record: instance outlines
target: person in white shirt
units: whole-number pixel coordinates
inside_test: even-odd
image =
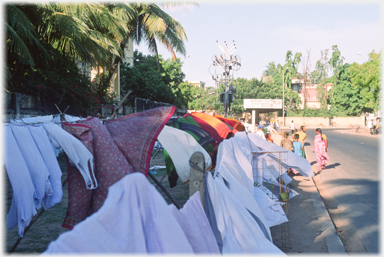
[[[295,127],[293,120],[292,121],[291,125],[290,123],[291,135],[293,135]]]
[[[257,136],[265,140],[266,140],[264,132],[262,128],[260,126],[258,130],[256,133]]]
[[[248,134],[249,132],[249,123],[245,120],[247,119],[243,119],[242,122],[243,126],[244,124],[245,130]]]

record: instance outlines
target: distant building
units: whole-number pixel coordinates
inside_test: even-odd
[[[306,99],[307,107],[313,109],[320,109],[320,102],[318,98],[318,94],[317,89],[318,84],[311,84],[307,85],[304,89],[304,79],[302,78],[292,78],[291,89],[299,94],[301,101],[301,105],[298,107],[302,109],[304,108],[304,92],[306,95]],[[326,87],[327,94],[332,87],[333,83],[328,83],[324,86]]]
[[[189,81],[189,84],[194,85],[196,87],[205,89],[205,85],[206,83],[202,81]]]
[[[101,74],[105,72],[110,67],[104,66],[105,67],[101,66],[92,67],[91,64],[83,62],[78,62],[78,66],[81,71],[82,75],[87,75],[90,77],[91,81],[93,81],[97,80],[100,75]],[[114,73],[110,83],[110,87],[109,92],[111,93],[115,93],[115,100],[118,101],[124,96],[121,96],[120,77],[120,62]],[[129,37],[129,40],[124,52],[125,54],[126,55],[121,58],[122,59],[121,63],[129,63],[129,66],[133,66],[133,39]],[[111,66],[113,63],[112,61]]]

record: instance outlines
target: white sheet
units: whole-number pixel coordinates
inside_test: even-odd
[[[251,164],[242,150],[247,151],[247,149],[251,149],[251,147],[245,139],[248,139],[243,137],[242,140],[235,137],[223,141],[219,146],[217,164],[214,175],[220,174],[230,185],[230,189],[236,196],[243,205],[259,217],[261,212],[265,218],[264,224],[265,224],[269,227],[284,223],[284,222],[288,221],[284,212],[280,204],[272,204],[273,200],[269,201],[264,198],[268,198],[267,192],[272,199],[272,194],[269,190],[259,191],[256,192],[264,195],[257,197],[259,198],[254,198],[254,192],[255,190],[253,173]],[[241,143],[246,145],[242,148]],[[273,176],[270,172],[269,175]],[[264,180],[262,177],[261,182]],[[257,147],[253,147],[254,150]]]
[[[199,190],[194,194],[189,199],[184,205],[182,209],[178,210],[173,204],[169,205],[169,209],[170,208],[174,216],[179,223],[192,247],[195,254],[220,254],[220,252],[215,238],[206,215],[202,206]]]
[[[43,126],[44,128],[50,136],[54,145],[58,148],[61,147],[67,155],[70,163],[76,167],[82,175],[84,179],[87,189],[93,189],[97,188],[97,182],[94,174],[93,165],[93,156],[90,152],[80,141],[57,125],[53,123],[44,123]],[[94,184],[91,178],[96,182]]]
[[[161,132],[158,137],[158,140],[167,152],[172,160],[174,164],[177,173],[180,179],[184,183],[188,183],[190,176],[190,168],[189,161],[194,152],[200,151],[204,155],[205,163],[206,170],[209,170],[212,164],[211,158],[205,149],[188,133],[184,131],[169,126],[165,126]]]
[[[253,134],[248,135],[251,141],[257,146],[264,151],[286,151],[287,153],[287,158],[284,163],[289,167],[295,168],[296,170],[300,172],[300,174],[306,177],[313,177],[314,175],[313,170],[312,172],[312,167],[308,161],[302,157],[275,144],[261,139]],[[274,157],[278,158],[278,156],[272,153],[271,155],[276,156]],[[237,132],[240,133],[242,132]]]
[[[12,188],[13,192],[11,206],[7,216],[7,225],[10,230],[18,224],[18,233],[20,237],[23,237],[24,229],[30,222],[33,216],[37,213],[35,208],[34,199],[37,198],[30,174],[21,152],[15,139],[9,124],[4,125],[4,134],[5,148],[3,152],[4,156],[3,158],[6,169]]]
[[[137,172],[125,176],[119,181],[109,188],[108,195],[102,207],[95,213],[82,222],[78,224],[71,230],[60,235],[58,239],[50,243],[47,250],[42,254],[65,254],[72,253],[81,254],[92,253],[96,254],[115,253],[146,254],[146,253],[159,254],[193,254],[192,248],[182,229],[177,221],[174,217],[164,199],[161,195],[142,173]]]
[[[258,253],[266,254],[285,254],[277,247],[269,240],[265,236],[255,219],[251,215],[249,211],[242,205],[234,195],[224,184],[220,179],[213,179],[211,173],[206,173],[207,177],[206,184],[209,196],[212,202],[218,229],[221,233],[223,244],[222,254],[229,254],[241,253],[252,254]]]
[[[17,143],[27,166],[36,192],[35,207],[36,209],[40,209],[43,198],[50,196],[52,196],[53,192],[51,183],[49,179],[50,175],[48,169],[34,140],[28,129],[27,125],[11,124],[10,126]]]
[[[45,209],[48,209],[61,201],[63,194],[61,179],[62,173],[58,162],[54,152],[51,146],[51,142],[49,141],[48,136],[45,130],[41,124],[39,125],[31,125],[27,126],[29,131],[33,138],[48,169],[50,175],[49,179],[51,183],[52,187],[53,194],[43,199],[43,204]]]

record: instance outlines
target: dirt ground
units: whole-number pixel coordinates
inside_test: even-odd
[[[45,211],[41,215],[25,234],[13,252],[16,253],[40,254],[46,250],[50,242],[56,240],[59,236],[59,235],[69,230],[61,226],[66,214],[68,203],[68,185],[66,184],[63,188],[63,196],[62,201],[49,209]],[[6,215],[9,210],[12,198],[12,188],[10,185],[7,175],[5,175],[6,194],[3,223],[5,241],[3,244],[3,253],[9,253],[19,238],[17,230],[17,226],[10,230],[7,228],[6,221]],[[182,207],[189,198],[189,187],[182,184],[179,180],[175,187],[171,188],[170,187],[166,176],[162,182],[162,184]],[[67,177],[65,155],[61,154],[58,158],[62,173],[62,182]],[[156,165],[164,166],[164,158],[161,150],[151,162],[151,166]],[[166,172],[165,169],[157,170],[158,175],[154,175],[159,182]],[[157,188],[169,205],[171,202],[164,192],[159,188]],[[149,181],[156,186],[156,185],[149,177]]]

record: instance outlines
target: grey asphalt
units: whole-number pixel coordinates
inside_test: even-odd
[[[323,129],[323,133],[326,134],[329,140],[329,152],[330,160],[325,170],[315,177],[315,181],[318,188],[338,230],[347,251],[351,253],[379,253],[379,173],[380,169],[379,160],[380,136],[372,136],[368,134],[356,133],[347,133],[348,131],[328,129]],[[312,129],[307,129],[307,142],[312,143],[316,132]],[[307,155],[314,155],[311,150],[312,145],[306,148]]]
[[[340,237],[340,233],[337,231],[331,218],[318,191],[313,178],[309,178],[302,176],[294,176],[291,184],[293,189],[300,194],[289,200],[288,207],[288,217],[289,221],[286,225],[288,229],[283,230],[281,225],[272,227],[271,230],[275,244],[283,250],[289,255],[298,253],[315,254],[347,254]],[[308,145],[306,149],[308,162],[313,163],[316,159],[309,152]],[[275,143],[279,145],[281,140],[281,135],[273,133],[272,137]],[[312,165],[314,171],[316,171],[316,166]],[[284,237],[289,239],[285,242]],[[281,231],[287,231],[284,233]]]

